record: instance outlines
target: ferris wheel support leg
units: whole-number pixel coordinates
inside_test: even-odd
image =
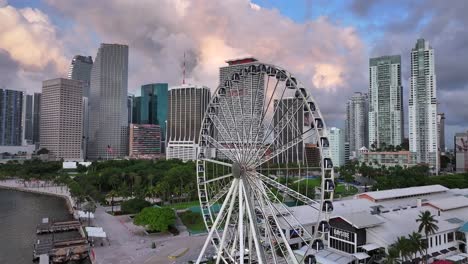
[[[255,218],[254,217],[252,213],[253,209],[251,206],[249,198],[246,193],[244,185],[242,183],[242,187],[244,191],[244,195],[245,197],[248,216],[250,220],[249,222],[250,224],[250,233],[253,238],[255,245],[258,263],[261,264],[266,263],[264,257],[263,253],[261,249],[261,245],[259,241],[258,235],[259,233],[254,223]],[[250,251],[248,255],[252,254]]]
[[[235,178],[226,197],[225,201],[224,201],[217,217],[209,233],[198,258],[197,259],[196,264],[199,264],[214,233],[218,224],[221,219],[227,204],[234,190],[238,185],[238,180],[236,179]]]
[[[226,221],[224,228],[224,230],[219,247],[218,253],[216,261],[216,264],[219,264],[221,257],[221,255],[223,251],[223,247],[225,242],[226,236],[228,232],[226,231],[228,230],[232,212],[233,210],[236,199],[236,192],[233,192],[229,208],[227,217],[225,221]]]
[[[244,263],[244,257],[245,253],[244,246],[244,228],[243,224],[244,220],[243,221],[244,215],[244,198],[242,193],[243,189],[242,187],[243,183],[242,180],[239,180],[239,230],[239,263],[242,264]]]

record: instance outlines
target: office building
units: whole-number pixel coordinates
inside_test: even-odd
[[[368,97],[369,95],[369,141],[368,146],[374,145],[378,148],[392,145],[394,146],[401,145],[404,137],[403,93],[403,89],[401,79],[401,58],[399,54],[392,56],[386,56],[375,58],[371,58],[369,62],[369,68],[370,80]]]
[[[243,90],[239,91],[235,86],[225,86],[226,81],[231,80],[232,75],[242,69],[251,65],[256,65],[260,63],[257,59],[250,57],[248,58],[237,59],[225,61],[228,65],[220,68],[219,75],[219,83],[223,86],[224,96],[219,97],[219,108],[218,117],[221,123],[226,124],[232,124],[226,130],[220,129],[215,136],[218,142],[227,149],[216,152],[217,157],[222,159],[226,158],[224,154],[233,146],[232,141],[233,135],[237,135],[238,131],[242,131],[242,127],[253,127],[249,135],[258,135],[256,139],[252,139],[252,143],[260,145],[262,143],[264,135],[263,133],[265,128],[259,126],[261,119],[263,108],[262,100],[256,99],[253,107],[250,106],[251,102],[256,98],[264,98],[264,74],[249,75],[244,78],[244,84],[251,84],[245,86]],[[242,105],[249,105],[246,109],[241,109]],[[234,104],[230,102],[239,102]],[[230,113],[227,109],[231,109]]]
[[[454,148],[456,163],[456,172],[468,172],[468,131],[465,133],[456,133],[454,137]]]
[[[166,126],[168,107],[168,83],[154,83],[152,84],[148,84],[141,86],[141,96],[139,100],[140,111],[139,112],[139,120],[138,120],[140,124],[153,124],[160,125],[161,129],[161,134],[162,152],[165,153],[165,140]]]
[[[127,104],[128,118],[128,122],[129,124],[133,122],[133,118],[134,102],[135,96],[129,94],[127,98]]]
[[[161,153],[161,128],[159,125],[147,124],[130,124],[129,150],[129,154],[130,158],[145,159],[155,159],[160,157]]]
[[[43,81],[41,104],[40,135],[40,147],[49,150],[49,153],[58,159],[63,159],[69,161],[78,161],[82,160],[82,107],[83,102],[82,91],[82,81],[59,78],[50,80]]]
[[[439,150],[442,154],[443,153],[446,151],[445,142],[445,115],[444,113],[440,113],[438,114],[437,115],[437,122],[438,138],[438,142]]]
[[[89,91],[91,76],[91,72],[93,64],[93,61],[91,56],[87,56],[77,55],[72,59],[72,61],[69,68],[68,78],[71,79],[75,80],[79,80],[83,82],[83,96],[85,97],[89,97]]]
[[[304,128],[304,108],[302,99],[294,98],[285,98],[280,101],[275,98],[273,106],[274,111],[273,122],[273,126],[279,129],[274,131],[274,146],[279,147],[284,146],[298,137],[302,137]],[[277,163],[281,164],[302,162],[304,158],[304,143],[301,139],[296,145],[292,146],[273,159]]]
[[[369,147],[368,132],[369,131],[368,124],[368,96],[364,93],[356,92],[348,101],[346,107],[346,129],[345,142],[349,143],[350,158],[356,158],[358,154],[360,148],[365,147]]]
[[[23,100],[23,114],[22,118],[23,126],[23,144],[25,145],[34,143],[33,142],[33,97],[34,96],[25,94]]]
[[[427,41],[423,39],[418,39],[416,44],[411,53],[411,71],[410,86],[409,109],[409,150],[416,153],[416,162],[421,163],[428,164],[431,169],[434,173],[438,173],[439,169],[438,141],[437,120],[437,89],[434,56],[434,51]]]
[[[41,93],[34,93],[33,100],[33,143],[39,143],[40,137],[40,119],[41,99]]]
[[[344,141],[346,142],[344,142],[345,163],[346,165],[349,161],[350,159],[350,151],[349,142]],[[346,133],[345,131],[345,135],[346,137]]]
[[[0,145],[5,146],[18,146],[22,145],[22,133],[23,135],[22,126],[23,96],[23,92],[19,91],[4,89],[0,89]]]
[[[167,145],[166,158],[171,159],[192,160],[196,159],[201,123],[210,100],[210,89],[204,86],[188,85],[171,87],[169,91],[169,103],[167,127]]]
[[[105,159],[122,158],[128,155],[128,111],[127,107],[128,87],[128,58],[129,50],[127,45],[113,44],[101,44],[94,62],[91,74],[90,96],[89,101],[90,123],[88,149],[88,158],[93,160],[100,159]]]
[[[345,145],[344,138],[345,140],[344,131],[340,129],[335,127],[332,127],[327,129],[327,134],[329,142],[330,155],[334,166],[337,167],[343,166],[345,163],[345,148],[344,150]]]

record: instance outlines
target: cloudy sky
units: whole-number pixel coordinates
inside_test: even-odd
[[[181,84],[183,56],[186,52],[187,78],[190,83],[206,85],[212,88],[217,86],[218,69],[228,59],[251,55],[263,61],[282,66],[298,76],[300,80],[312,90],[329,125],[343,127],[345,101],[355,91],[367,92],[368,83],[368,61],[370,57],[398,54],[402,55],[402,67],[405,101],[407,106],[410,51],[418,38],[426,38],[435,50],[438,97],[441,112],[446,112],[446,142],[449,147],[453,147],[453,133],[468,130],[468,15],[468,6],[465,1],[397,0],[299,0],[293,1],[275,0],[153,0],[0,0],[0,87],[39,93],[42,80],[66,76],[71,57],[78,54],[95,56],[100,43],[120,43],[130,45],[129,92],[137,94],[141,84],[156,82],[167,82],[171,85]]]

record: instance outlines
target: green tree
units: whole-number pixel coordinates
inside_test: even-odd
[[[416,258],[418,252],[421,256],[424,255],[424,251],[426,248],[426,244],[423,239],[421,234],[416,232],[413,232],[409,235],[408,239],[410,243],[410,248],[413,254],[414,254],[414,258]]]
[[[152,204],[143,199],[139,198],[135,198],[127,201],[122,202],[121,207],[121,211],[127,214],[134,214],[139,213],[142,209],[151,205]]]
[[[435,233],[438,229],[439,229],[437,225],[438,222],[431,213],[431,212],[427,210],[425,211],[420,213],[420,214],[416,220],[416,222],[419,222],[418,232],[424,232],[425,236],[426,243],[427,243],[429,234]],[[425,255],[427,255],[427,246],[425,246]],[[427,257],[425,257],[425,261],[427,264]]]
[[[412,253],[411,244],[409,240],[406,237],[402,236],[400,237],[398,237],[397,240],[394,245],[398,252],[401,259],[401,260],[405,261],[411,259]]]
[[[111,190],[107,195],[107,197],[111,198],[111,209],[113,215],[114,213],[114,198],[118,196],[118,192],[115,190]]]
[[[385,263],[388,264],[395,264],[399,263],[400,258],[400,254],[399,250],[395,245],[391,245],[388,249],[388,252],[386,256]]]
[[[134,221],[135,225],[145,226],[148,230],[153,231],[159,231],[163,232],[168,230],[169,226],[175,224],[175,214],[173,210],[169,208],[162,208],[148,207],[143,209],[140,213],[135,216]]]

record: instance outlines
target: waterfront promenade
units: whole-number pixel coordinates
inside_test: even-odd
[[[151,264],[161,264],[186,263],[190,260],[196,259],[206,238],[206,235],[194,236],[190,236],[180,221],[177,221],[177,227],[181,231],[179,235],[175,236],[169,233],[155,234],[147,234],[142,227],[136,226],[132,223],[132,219],[128,216],[113,216],[107,213],[111,208],[98,205],[95,214],[95,218],[92,222],[92,226],[99,226],[103,228],[107,235],[108,239],[103,241],[103,245],[97,240],[93,248],[95,255],[95,264],[105,264],[109,263],[122,264],[140,263]],[[25,183],[15,180],[5,180],[0,182],[0,188],[5,188],[48,195],[52,195],[62,197],[67,201],[68,207],[72,213],[75,203],[70,194],[66,186],[49,186],[44,182]],[[188,248],[187,252],[177,259],[173,260],[167,257],[182,248]],[[155,243],[156,248],[152,249],[152,243]]]

